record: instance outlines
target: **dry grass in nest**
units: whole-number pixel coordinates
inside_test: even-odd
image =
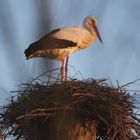
[[[106,80],[97,80],[91,79],[89,80],[80,81],[76,80],[72,80],[63,82],[58,82],[51,84],[43,82],[43,83],[36,82],[34,83],[27,83],[21,86],[16,97],[10,99],[10,103],[3,107],[0,116],[0,120],[1,130],[5,133],[5,137],[6,136],[12,135],[18,140],[22,138],[28,140],[44,140],[55,139],[58,130],[54,129],[59,127],[59,135],[63,135],[64,139],[66,140],[66,136],[69,128],[74,126],[77,122],[84,126],[88,122],[96,121],[97,133],[97,140],[136,140],[140,139],[140,119],[138,118],[138,114],[134,114],[135,105],[136,101],[134,97],[130,96],[128,92],[123,87],[119,87],[115,88],[108,84]]]

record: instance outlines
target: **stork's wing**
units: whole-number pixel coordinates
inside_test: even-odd
[[[81,42],[88,38],[90,33],[85,29],[79,26],[74,26],[72,27],[63,28],[59,29],[56,29],[50,32],[43,37],[38,41],[31,44],[25,51],[25,55],[28,56],[31,54],[35,53],[35,52],[40,50],[55,49],[62,48],[73,47],[80,46]]]
[[[39,40],[37,43],[38,43],[38,47],[41,49],[48,49],[52,48],[50,49],[61,48],[72,47],[77,46],[77,42],[75,40],[75,42],[72,40],[65,38],[66,36],[65,37],[61,35],[63,34],[64,35],[64,31],[66,35],[66,31],[61,29],[56,29],[50,32]]]
[[[63,28],[59,29],[56,29],[50,32],[39,40],[38,42],[40,47],[43,49],[48,49],[52,48],[50,49],[59,48],[64,48],[78,46],[83,41],[88,38],[88,37],[90,33],[85,29],[79,26],[74,26],[72,27]]]

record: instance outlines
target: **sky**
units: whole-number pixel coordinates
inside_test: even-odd
[[[131,1],[133,0],[118,0],[114,1],[110,0],[58,0],[41,0],[43,1],[35,0],[23,0],[25,1],[17,0],[1,0],[0,3],[0,74],[0,105],[6,104],[8,97],[14,95],[9,91],[17,90],[19,85],[37,76],[46,70],[60,67],[60,62],[58,61],[39,58],[26,61],[24,54],[24,50],[28,47],[30,43],[35,42],[48,32],[56,28],[77,25],[82,25],[83,21],[86,16],[91,15],[96,17],[99,30],[103,40],[103,45],[98,40],[88,48],[74,54],[70,57],[69,68],[69,76],[74,76],[76,71],[81,73],[81,75],[76,75],[76,78],[80,78],[84,77],[84,79],[93,78],[97,79],[104,78],[110,79],[115,84],[117,80],[122,85],[140,78],[140,41],[140,27],[139,29],[140,21],[140,0]],[[135,89],[140,89],[138,80],[137,84],[133,84],[130,88]]]

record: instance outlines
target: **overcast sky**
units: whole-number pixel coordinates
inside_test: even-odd
[[[89,48],[74,54],[70,58],[70,76],[73,76],[75,73],[71,66],[74,66],[75,70],[80,72],[85,79],[90,78],[110,78],[113,83],[115,83],[117,79],[120,84],[124,84],[140,78],[140,8],[140,0],[118,0],[114,1],[110,0],[39,0],[1,0],[0,3],[0,73],[0,105],[7,103],[6,98],[13,94],[8,92],[17,89],[17,85],[27,81],[31,78],[37,76],[43,72],[46,71],[46,67],[49,69],[54,68],[60,66],[59,61],[55,61],[45,60],[41,58],[26,61],[23,51],[27,48],[29,44],[41,38],[44,34],[53,29],[60,27],[76,25],[82,25],[84,18],[89,15],[95,16],[97,18],[98,26],[101,35],[103,39],[103,45],[98,40]],[[133,85],[132,88],[136,89],[140,89],[138,84],[137,86]],[[51,63],[52,62],[54,65],[49,66],[47,62]],[[81,78],[81,76],[77,74],[77,78]],[[44,66],[45,63],[47,66]]]

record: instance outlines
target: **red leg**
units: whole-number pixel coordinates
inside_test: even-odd
[[[65,72],[65,79],[67,82],[68,78],[68,67],[69,55],[66,59]]]
[[[64,60],[62,60],[61,69],[61,81],[65,80],[64,79]]]

